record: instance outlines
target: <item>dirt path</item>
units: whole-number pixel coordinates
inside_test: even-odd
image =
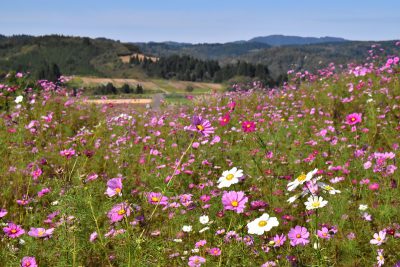
[[[89,99],[91,100],[87,100],[86,103],[103,104],[150,104],[152,103],[152,99]]]

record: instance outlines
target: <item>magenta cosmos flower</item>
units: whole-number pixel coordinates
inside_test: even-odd
[[[346,116],[346,124],[350,125],[354,125],[360,123],[362,120],[362,114],[360,113],[353,113]]]
[[[202,257],[198,256],[192,256],[188,258],[190,259],[189,260],[188,265],[191,267],[197,267],[202,266],[200,265],[206,262],[206,259]]]
[[[301,245],[305,245],[309,243],[310,242],[308,239],[310,235],[310,234],[305,227],[300,226],[296,226],[296,227],[291,229],[288,234],[288,236],[290,240],[290,244],[293,246]]]
[[[200,116],[194,116],[192,121],[192,125],[189,126],[187,130],[196,131],[200,133],[204,136],[206,137],[213,133],[214,133],[214,129],[209,121],[204,119]]]
[[[219,124],[222,126],[224,126],[228,124],[230,120],[230,116],[228,112],[227,114],[226,114],[222,117],[219,119]]]
[[[126,217],[130,216],[131,210],[130,206],[126,203],[125,202],[117,204],[108,212],[107,216],[110,219],[112,223],[120,221],[125,217]]]
[[[231,191],[227,192],[225,191],[222,197],[222,201],[225,210],[232,210],[238,212],[236,213],[241,213],[244,211],[245,205],[248,200],[248,199],[242,191],[237,192],[235,191]]]
[[[3,228],[4,233],[9,237],[12,238],[16,238],[20,236],[26,232],[24,231],[20,225],[17,225],[13,223],[8,223],[8,225],[7,226]]]
[[[256,127],[255,128],[255,123],[252,121],[245,121],[243,122],[242,123],[242,127],[243,131],[247,133],[250,132],[254,132]]]
[[[158,205],[156,204],[162,205],[164,206],[168,204],[168,197],[164,196],[161,193],[151,192],[147,194],[148,202],[154,205]]]
[[[54,228],[44,229],[46,228],[34,228],[32,227],[28,233],[29,236],[41,238],[49,237],[53,234],[54,230]]]
[[[105,193],[107,195],[110,197],[112,197],[118,194],[119,195],[121,196],[122,194],[122,178],[112,178],[114,179],[110,179],[107,183],[107,189]]]
[[[37,265],[35,257],[29,257],[27,256],[22,258],[20,267],[38,267],[38,265]]]

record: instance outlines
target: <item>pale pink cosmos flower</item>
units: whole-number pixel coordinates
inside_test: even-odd
[[[189,260],[188,265],[191,267],[199,267],[204,263],[206,262],[206,259],[200,256],[193,256],[189,257]]]
[[[28,233],[29,236],[41,238],[51,237],[54,231],[54,228],[44,229],[46,228],[35,228],[31,227],[30,231]]]
[[[292,246],[303,245],[303,246],[309,243],[310,242],[308,238],[309,238],[310,234],[306,228],[301,226],[296,226],[296,227],[291,229],[288,234],[289,240],[290,238],[290,243]]]
[[[104,193],[110,197],[114,197],[113,196],[117,195],[121,196],[122,194],[122,178],[112,178],[114,179],[110,179],[107,183],[107,187],[108,185],[106,192]]]
[[[376,245],[379,246],[385,242],[386,240],[386,233],[385,231],[380,231],[379,233],[375,233],[373,236],[373,239],[370,240],[370,244]]]

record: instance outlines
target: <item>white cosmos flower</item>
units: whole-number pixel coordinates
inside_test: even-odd
[[[199,220],[201,224],[207,224],[209,221],[209,217],[207,215],[203,215],[199,217]]]
[[[24,96],[21,95],[17,96],[14,102],[18,104],[22,102],[23,101],[23,97]]]
[[[208,227],[202,228],[204,229],[199,230],[199,233],[202,233],[210,229],[210,227],[206,226]]]
[[[298,195],[295,195],[291,197],[287,200],[288,203],[292,203],[297,200],[300,196],[300,194],[296,194]]]
[[[337,190],[332,187],[328,185],[324,184],[322,187],[322,189],[326,191],[330,194],[335,195],[337,193],[341,193],[341,191],[339,190]]]
[[[228,187],[239,182],[239,178],[243,176],[243,170],[238,169],[235,167],[228,171],[224,171],[218,181],[218,188]]]
[[[315,196],[310,196],[307,200],[309,201],[305,202],[306,208],[308,210],[316,209],[324,207],[328,202],[321,197]]]
[[[247,224],[249,234],[254,234],[261,235],[265,232],[270,231],[272,227],[275,227],[279,225],[279,223],[276,217],[269,217],[269,214],[265,213],[260,217]]]
[[[185,232],[191,232],[192,230],[192,226],[188,225],[184,225],[182,228],[182,231]]]
[[[313,169],[315,170],[311,171],[305,175],[304,173],[299,176],[292,182],[288,183],[287,187],[288,191],[292,191],[295,189],[300,185],[312,179],[313,175],[314,175],[317,173],[318,169]]]
[[[368,209],[368,205],[360,204],[359,206],[359,210],[362,211],[364,211]]]

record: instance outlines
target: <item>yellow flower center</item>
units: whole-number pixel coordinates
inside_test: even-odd
[[[43,230],[39,230],[38,233],[39,238],[40,237],[44,235],[45,233],[45,231]]]
[[[351,119],[351,121],[355,121],[356,120],[353,116]]]
[[[319,201],[315,201],[317,202],[312,203],[312,205],[314,208],[318,208],[320,206],[320,202]]]
[[[300,238],[301,236],[302,235],[298,234],[297,233],[296,238]]]
[[[325,237],[327,236],[327,233],[325,233],[321,234]]]
[[[301,175],[297,177],[297,180],[300,182],[304,181],[306,179],[306,175],[304,173],[302,174]]]
[[[267,225],[268,222],[264,220],[258,222],[259,227],[263,227]]]
[[[13,234],[15,234],[17,231],[18,230],[12,229],[11,232]]]
[[[378,236],[377,241],[381,241],[381,238],[379,237]]]
[[[246,127],[249,128],[251,127],[251,124],[247,124]]]
[[[199,131],[203,131],[204,129],[204,127],[203,126],[199,124],[199,125],[196,126]]]
[[[236,201],[232,201],[231,204],[233,207],[237,207],[238,206],[238,202]]]
[[[226,176],[226,180],[230,181],[231,180],[235,177],[234,176],[233,174],[229,174]]]
[[[154,202],[158,202],[160,199],[157,197],[153,197],[150,199]]]
[[[115,192],[120,193],[121,192],[121,188],[117,188],[116,187]]]
[[[118,212],[119,215],[121,215],[125,214],[126,211],[124,209],[120,209]]]

